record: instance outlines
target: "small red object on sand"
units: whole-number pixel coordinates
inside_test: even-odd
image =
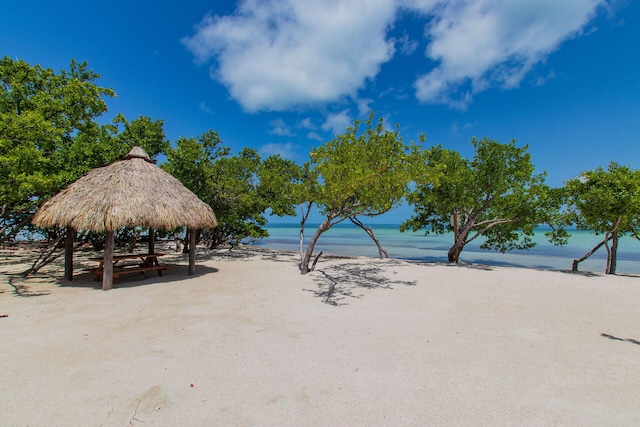
[[[190,384],[190,387],[194,387],[194,384]]]
[[[0,317],[1,318],[9,317],[9,315],[7,314],[1,314]]]

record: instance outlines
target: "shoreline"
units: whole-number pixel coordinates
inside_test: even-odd
[[[640,423],[640,378],[630,373],[640,371],[640,288],[637,278],[478,265],[455,265],[350,257],[322,257],[314,272],[301,276],[297,269],[298,253],[260,248],[242,248],[234,251],[198,252],[195,276],[187,276],[183,255],[163,256],[176,265],[164,276],[124,279],[106,293],[84,272],[71,282],[63,282],[59,263],[48,268],[25,284],[35,296],[18,297],[6,281],[7,273],[20,271],[15,258],[0,255],[0,310],[3,335],[5,367],[0,391],[13,398],[0,405],[0,418],[10,425],[219,425],[345,425],[508,424],[631,425]]]
[[[549,270],[570,270],[573,260],[581,258],[600,241],[597,235],[583,231],[573,230],[567,246],[556,246],[548,242],[544,234],[546,228],[539,228],[533,238],[537,245],[529,250],[515,250],[502,253],[498,251],[481,249],[482,238],[477,239],[467,245],[461,254],[461,261],[493,265],[541,268]],[[391,257],[400,259],[428,261],[447,261],[447,251],[454,242],[451,233],[425,235],[421,232],[400,232],[395,224],[373,224],[373,228],[384,249],[388,251]],[[371,239],[357,227],[347,224],[337,224],[335,228],[324,234],[318,242],[317,249],[327,252],[357,256],[363,255],[373,257],[377,256],[377,250]],[[286,250],[297,247],[299,243],[299,226],[287,223],[266,227],[271,236],[257,242],[259,246]],[[632,239],[621,239],[618,254],[618,272],[626,274],[640,274],[640,246]],[[606,254],[603,248],[579,265],[582,271],[604,272],[606,265]]]

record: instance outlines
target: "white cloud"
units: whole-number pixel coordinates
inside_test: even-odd
[[[416,50],[419,45],[418,42],[409,38],[408,34],[405,33],[401,39],[395,40],[400,46],[400,52],[404,55],[410,55]]]
[[[555,73],[552,71],[545,76],[538,76],[533,80],[532,85],[535,86],[541,86],[545,84],[556,77]]]
[[[460,126],[458,122],[454,122],[450,124],[450,131],[452,135],[456,137],[460,137],[464,135],[463,134],[462,131],[466,131],[475,127],[476,124],[471,122],[467,122]]]
[[[383,64],[391,60],[397,46],[399,53],[410,55],[423,42],[427,45],[423,64],[417,63],[414,87],[419,100],[426,103],[445,104],[463,110],[473,100],[473,96],[491,87],[516,88],[532,69],[569,38],[582,34],[600,6],[609,6],[608,0],[305,0],[240,0],[233,14],[223,16],[207,15],[196,28],[195,33],[181,40],[200,63],[212,63],[211,76],[227,87],[231,96],[247,111],[281,111],[358,98],[358,91],[377,76]],[[410,14],[412,20],[421,19],[425,22],[424,40],[415,40],[418,35],[405,33],[400,39],[392,39],[388,34],[404,11]],[[403,87],[409,82],[397,81],[398,87]]]
[[[321,128],[326,131],[331,131],[334,135],[338,135],[344,133],[347,129],[347,127],[351,125],[353,121],[349,115],[349,111],[350,110],[346,109],[338,113],[329,115],[326,119]]]
[[[423,1],[416,0],[404,4],[420,11],[431,19],[424,32],[429,41],[425,56],[439,63],[435,68],[418,78],[415,84],[417,99],[429,103],[442,103],[464,109],[471,101],[473,95],[493,86],[512,88],[517,86],[534,65],[544,60],[548,54],[556,50],[562,42],[580,33],[595,14],[598,6],[604,4],[605,0],[459,0],[445,2]]]
[[[208,114],[212,114],[213,113],[211,109],[208,107],[204,101],[202,101],[201,103],[200,101],[199,107],[200,111],[204,112]]]
[[[281,118],[274,120],[270,122],[271,130],[270,128],[269,133],[280,136],[296,136]]]
[[[307,118],[309,117],[303,119],[298,123],[298,127],[304,129],[315,129],[318,127],[312,122],[311,118]]]
[[[311,131],[307,134],[307,138],[312,139],[319,141],[325,141],[325,139],[316,132],[315,131]]]
[[[366,98],[368,99],[359,99],[357,102],[358,109],[358,113],[359,117],[368,116],[371,110],[371,105],[373,101],[374,100]]]
[[[227,87],[231,95],[248,111],[271,110],[285,110],[296,106],[328,102],[347,95],[353,95],[364,85],[366,80],[376,76],[382,64],[393,56],[393,42],[386,39],[388,27],[393,23],[396,9],[395,0],[307,0],[303,2],[294,0],[242,0],[232,16],[206,16],[198,26],[195,34],[182,40],[199,62],[204,63],[214,58],[216,63],[212,68],[212,76]]]
[[[289,159],[295,159],[297,155],[300,148],[299,146],[289,142],[290,143],[270,143],[265,145],[260,148],[259,153],[263,157],[268,157],[274,155],[279,155],[284,158]]]

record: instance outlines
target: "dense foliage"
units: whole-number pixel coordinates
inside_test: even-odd
[[[103,97],[114,96],[114,92],[95,83],[100,76],[87,68],[87,64],[71,61],[69,69],[56,73],[39,65],[31,66],[22,60],[14,60],[6,56],[0,60],[0,198],[2,229],[0,236],[3,240],[12,236],[28,223],[40,203],[93,167],[102,165],[103,153],[90,142],[101,137],[101,129],[94,120],[108,109]]]
[[[291,202],[287,202],[283,179],[295,171],[293,163],[276,156],[268,158],[263,162],[257,152],[253,149],[245,148],[237,155],[231,155],[231,150],[225,146],[217,133],[211,130],[195,138],[178,138],[176,146],[167,148],[167,162],[161,166],[178,179],[201,199],[212,207],[220,223],[214,230],[200,230],[201,236],[211,247],[228,244],[234,246],[244,239],[255,239],[267,236],[265,212],[269,209],[277,215],[292,215]]]
[[[30,220],[39,206],[50,197],[83,174],[96,167],[104,166],[117,159],[135,145],[142,146],[151,156],[163,152],[168,144],[165,139],[162,121],[154,121],[145,116],[129,122],[123,115],[118,115],[111,124],[101,125],[95,120],[108,110],[104,97],[115,96],[114,90],[96,85],[100,75],[87,68],[87,63],[79,63],[72,59],[68,70],[57,72],[37,65],[33,67],[24,61],[3,57],[0,64],[0,237],[3,241],[11,238],[30,224]]]

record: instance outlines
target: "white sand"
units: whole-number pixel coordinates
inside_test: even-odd
[[[592,275],[481,266],[453,266],[364,259],[321,259],[316,271],[302,277],[297,271],[295,255],[263,251],[247,251],[200,256],[196,277],[187,277],[184,257],[173,260],[184,263],[161,278],[151,274],[145,279],[124,279],[111,291],[103,293],[86,273],[69,283],[45,275],[24,282],[14,278],[12,283],[26,292],[42,296],[18,297],[5,274],[21,270],[13,257],[0,256],[0,314],[10,315],[0,319],[2,373],[0,383],[0,426],[224,426],[543,425],[640,425],[640,277]],[[49,269],[49,274],[61,276],[61,270]]]

